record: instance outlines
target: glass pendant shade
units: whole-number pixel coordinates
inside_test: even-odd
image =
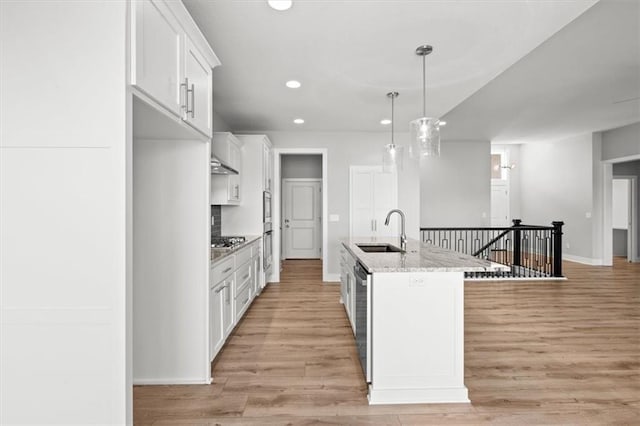
[[[432,156],[436,157],[440,155],[440,130],[439,125],[440,121],[436,118],[422,117],[410,122],[411,141],[410,154],[412,158],[418,158],[421,156]]]
[[[384,146],[383,155],[383,173],[389,173],[395,170],[399,171],[403,169],[404,147],[393,144],[388,144]]]
[[[414,159],[418,159],[423,156],[439,157],[440,153],[440,120],[436,118],[431,118],[426,116],[426,56],[430,54],[433,50],[432,46],[426,44],[417,47],[415,53],[422,57],[423,85],[423,116],[410,122],[411,143],[410,144],[410,156]]]

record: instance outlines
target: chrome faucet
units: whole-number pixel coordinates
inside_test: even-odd
[[[406,245],[407,239],[405,231],[405,214],[399,209],[393,209],[388,212],[385,222],[385,225],[388,226],[389,224],[390,218],[393,213],[397,213],[400,215],[401,221],[400,247],[404,251],[406,251]]]

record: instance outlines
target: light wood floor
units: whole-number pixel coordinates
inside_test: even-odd
[[[281,283],[269,285],[254,303],[232,335],[213,366],[214,384],[209,386],[135,386],[134,391],[134,420],[139,425],[192,425],[237,424],[273,425],[292,424],[415,424],[640,424],[640,266],[616,258],[615,267],[592,267],[571,263],[564,264],[567,281],[547,282],[465,282],[465,383],[469,389],[471,404],[368,406],[354,340],[339,298],[339,285],[321,284],[321,265],[319,261],[286,261]]]

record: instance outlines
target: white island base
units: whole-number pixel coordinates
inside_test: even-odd
[[[372,352],[371,383],[369,387],[369,404],[440,403],[469,403],[468,391],[464,384],[464,271],[410,272],[373,272],[372,279],[371,308]]]

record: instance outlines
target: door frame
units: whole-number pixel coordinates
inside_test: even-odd
[[[613,265],[613,248],[612,235],[613,231],[612,220],[612,182],[614,177],[612,172],[613,164],[630,161],[640,160],[640,155],[629,156],[601,161],[600,168],[602,175],[603,196],[602,211],[603,209],[602,222],[602,235],[593,242],[596,244],[600,244],[603,251],[602,265],[609,266]],[[637,185],[630,204],[635,213],[632,217],[634,229],[638,230],[637,216],[639,200],[637,198]],[[637,246],[637,232],[635,232],[634,241],[635,239],[635,254],[634,262],[640,262],[640,259]]]
[[[317,182],[320,184],[321,194],[322,192],[322,178],[283,178],[280,182],[281,185],[286,182]],[[286,251],[286,247],[285,238],[283,238],[281,244],[281,258],[286,259],[285,253]],[[321,244],[320,258],[322,259],[324,254],[324,248]],[[284,211],[284,202],[285,198],[283,194],[282,198],[281,211]],[[283,229],[284,224],[281,221],[280,225],[280,229]],[[320,215],[323,218],[323,212],[321,208]],[[322,222],[320,222],[320,226],[322,227]],[[282,217],[285,215],[282,215],[281,219],[282,221]],[[284,191],[281,192],[284,194]]]
[[[627,260],[630,262],[638,262],[637,237],[637,213],[638,209],[637,190],[637,176],[631,175],[613,175],[612,181],[617,179],[629,181],[628,192],[628,202],[629,200],[628,211],[629,221],[627,231]]]
[[[274,148],[274,160],[273,168],[274,172],[273,209],[273,224],[277,224],[273,230],[273,268],[270,282],[280,282],[281,248],[281,243],[282,233],[280,228],[282,220],[281,219],[282,193],[281,182],[281,159],[282,155],[321,155],[322,159],[322,243],[323,250],[322,257],[322,276],[323,282],[331,281],[328,272],[328,229],[327,225],[328,219],[328,192],[329,192],[327,167],[328,161],[328,148]]]

